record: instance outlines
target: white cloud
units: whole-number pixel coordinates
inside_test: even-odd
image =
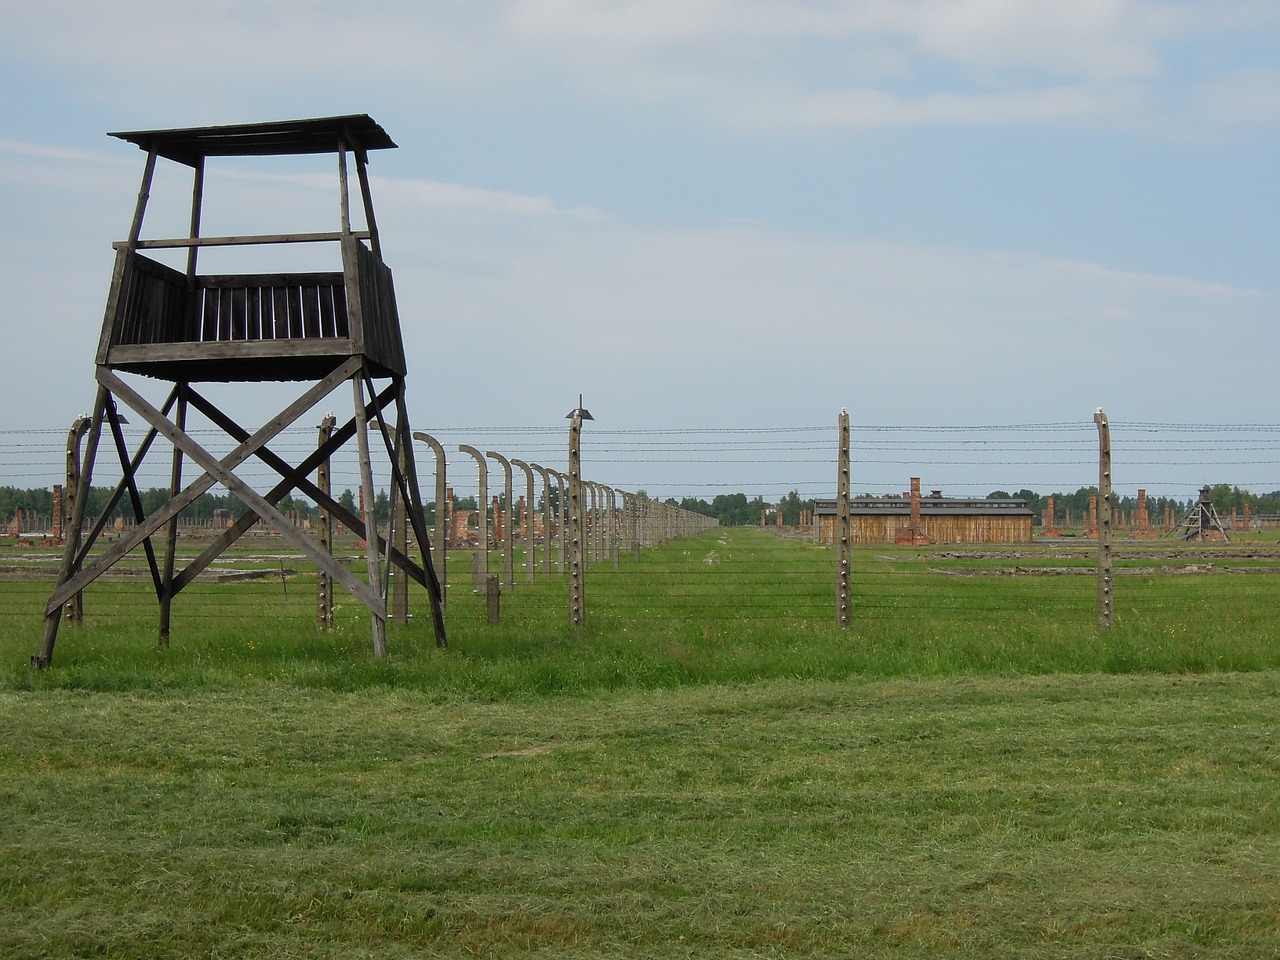
[[[1233,125],[1274,126],[1280,119],[1280,70],[1271,68],[1246,68],[1221,74],[1192,91],[1190,98],[1191,113],[1207,126]]]
[[[29,158],[47,160],[100,163],[105,159],[102,155],[90,151],[66,148],[50,145],[0,139],[0,153]]]
[[[315,85],[330,78],[343,80],[340,110],[352,103],[410,101],[424,93],[501,98],[514,91],[608,102],[657,101],[710,122],[740,124],[745,118],[793,129],[784,107],[810,118],[804,126],[842,128],[959,123],[1018,124],[1065,116],[1105,118],[1152,102],[1141,90],[1186,85],[1172,53],[1217,36],[1263,36],[1280,22],[1280,8],[1250,0],[1191,0],[1179,4],[1149,0],[499,0],[483,3],[372,2],[353,8],[319,0],[241,0],[213,5],[167,0],[123,0],[112,5],[82,4],[70,21],[57,3],[27,4],[7,12],[6,56],[47,69],[56,82],[79,83],[82,96],[119,101],[146,84],[149,110],[165,115],[199,102],[204,117],[217,119],[246,95],[281,104],[263,115],[315,115]],[[1273,120],[1272,104],[1268,101],[1225,114],[1243,123]]]
[[[559,345],[579,331],[596,331],[612,351],[638,365],[694,358],[735,364],[816,348],[813,363],[820,369],[842,361],[819,348],[825,342],[852,342],[884,359],[910,343],[914,370],[941,385],[967,380],[973,356],[982,354],[1014,366],[1023,355],[1051,356],[1065,337],[1109,341],[1126,350],[1152,339],[1175,364],[1188,335],[1211,329],[1231,337],[1234,323],[1263,323],[1270,300],[1255,292],[1189,278],[1126,272],[1095,264],[906,244],[874,243],[792,234],[754,226],[646,231],[615,224],[574,225],[563,221],[534,232],[497,237],[452,220],[433,225],[450,239],[435,244],[454,258],[468,258],[472,269],[456,270],[456,260],[417,261],[412,279],[400,270],[398,287],[420,292],[451,318],[465,318],[520,353],[519,340],[530,329],[550,335],[542,343]],[[892,372],[881,363],[865,375],[881,382]],[[1130,318],[1125,330],[1114,327],[1117,315]]]
[[[778,129],[863,129],[943,125],[996,125],[1049,122],[1118,113],[1134,105],[1141,95],[1132,88],[1096,89],[1077,87],[1048,87],[1028,90],[970,93],[935,93],[917,97],[907,97],[872,88],[861,88],[766,98],[740,106],[735,118],[742,126],[760,126]]]
[[[1080,77],[1093,81],[1115,81],[1155,74],[1158,64],[1152,37],[1141,13],[1147,5],[1129,0],[1073,0],[1063,3],[1016,0],[934,0],[925,4],[901,7],[904,22],[917,49],[988,76],[1013,69]]]
[[[376,182],[372,186],[378,196],[394,202],[410,202],[423,207],[474,211],[502,216],[531,217],[551,216],[559,212],[553,200],[548,195],[531,196],[442,182],[422,180],[388,180],[375,178]]]
[[[1137,113],[1155,101],[1153,90],[1182,82],[1169,58],[1171,48],[1234,32],[1274,30],[1280,14],[1249,0],[1171,4],[1144,0],[914,0],[863,0],[831,3],[806,0],[514,0],[505,22],[522,57],[554,60],[558,71],[591,96],[676,101],[714,120],[777,129],[856,129],[943,124],[1017,124]]]

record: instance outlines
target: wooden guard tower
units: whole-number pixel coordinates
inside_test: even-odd
[[[1213,505],[1209,486],[1203,486],[1200,490],[1198,499],[1191,509],[1178,523],[1175,530],[1183,540],[1192,540],[1209,541],[1214,540],[1229,541],[1230,539]]]
[[[44,642],[33,662],[41,668],[50,665],[64,604],[138,546],[145,551],[160,610],[160,643],[168,643],[171,601],[203,570],[260,520],[270,524],[317,565],[320,572],[343,584],[371,612],[374,653],[385,656],[388,583],[392,563],[429,591],[437,644],[445,644],[441,586],[433,569],[415,467],[405,395],[406,364],[391,274],[382,259],[367,173],[368,151],[396,147],[383,129],[366,114],[270,123],[114,133],[148,154],[128,239],[118,243],[96,362],[97,395],[90,421],[81,484],[88,491],[104,423],[117,452],[123,476],[105,510],[82,539],[87,496],[76,497],[58,582],[46,606]],[[336,154],[341,229],[331,233],[201,237],[199,229],[206,157]],[[389,461],[393,497],[401,497],[421,554],[421,564],[392,547],[393,535],[383,539],[308,478],[353,437],[357,442],[364,503],[374,504],[370,432]],[[201,248],[318,243],[340,244],[342,271],[247,275],[200,275],[196,269]],[[158,158],[192,168],[194,184],[189,236],[177,239],[139,239]],[[247,511],[187,566],[176,570],[177,515],[215,484],[223,485],[243,503]],[[294,490],[314,501],[367,542],[367,582],[350,571],[274,506]],[[194,387],[204,382],[294,382],[300,386],[298,398],[253,431],[238,424]],[[353,393],[353,415],[300,463],[291,464],[267,446],[272,440],[343,384]],[[136,476],[158,436],[171,446],[171,498],[159,509],[145,516]],[[111,513],[127,497],[137,522],[133,530],[90,562],[89,553]],[[235,442],[229,454],[215,457],[185,429],[191,407]],[[235,474],[236,468],[253,457],[280,475],[276,485],[260,493]],[[126,448],[117,401],[132,410],[150,428],[134,452]],[[165,401],[157,408],[122,377],[139,375],[174,384]],[[352,230],[349,203],[348,157],[354,157],[366,230]],[[186,250],[186,272],[162,264],[142,252],[155,249]],[[183,459],[204,472],[183,486]]]

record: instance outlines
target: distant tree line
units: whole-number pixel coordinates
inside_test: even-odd
[[[989,493],[988,499],[1012,498],[1025,500],[1038,519],[1042,517],[1050,497],[1053,497],[1055,520],[1063,519],[1069,509],[1073,518],[1083,519],[1087,514],[1091,498],[1099,495],[1097,486],[1080,487],[1072,493],[1039,494],[1028,489],[1023,489],[1011,494],[1000,490]],[[1226,484],[1216,484],[1209,487],[1211,501],[1219,515],[1229,515],[1233,510],[1242,515],[1247,504],[1252,514],[1280,514],[1280,491],[1263,494],[1253,494],[1239,487]],[[1192,508],[1197,498],[1182,499],[1148,496],[1147,501],[1148,513],[1154,523],[1159,520],[1169,507],[1178,519]],[[1113,509],[1119,511],[1134,511],[1138,506],[1136,496],[1126,495],[1113,497]]]
[[[759,495],[750,500],[742,493],[716,495],[710,502],[700,498],[686,497],[678,501],[674,498],[669,498],[664,502],[698,514],[715,518],[724,526],[759,525],[762,512],[771,513],[781,508],[784,525],[798,525],[802,511],[813,509],[813,499],[802,500],[796,490],[792,490],[778,504],[768,503]]]
[[[0,486],[0,519],[12,518],[16,511],[50,517],[53,509],[52,489],[47,488],[20,488]],[[181,512],[184,520],[199,521],[212,519],[220,509],[235,517],[244,512],[244,504],[231,493],[216,494],[206,492]],[[314,518],[317,509],[310,500],[286,495],[275,505],[283,514]],[[160,509],[171,495],[167,488],[148,488],[140,491],[144,514],[150,515]],[[91,489],[86,516],[96,518],[106,506],[114,490],[95,486]],[[385,489],[375,496],[375,515],[380,523],[387,522],[390,499]],[[110,519],[121,517],[132,519],[134,515],[131,501],[126,494],[113,510]],[[358,497],[349,489],[345,489],[335,499],[353,513],[358,513]],[[427,510],[430,515],[434,509],[433,502]]]
[[[793,489],[777,504],[765,501],[759,494],[749,500],[744,493],[720,494],[709,501],[696,497],[667,498],[665,503],[716,519],[724,526],[759,525],[762,511],[770,515],[780,508],[784,525],[798,526],[802,511],[813,509],[814,499],[804,499]],[[1087,515],[1090,498],[1097,495],[1097,487],[1090,486],[1068,493],[1041,494],[1025,488],[1012,493],[1001,490],[992,491],[986,499],[1024,499],[1037,518],[1042,516],[1050,497],[1054,499],[1055,519],[1064,519],[1068,510],[1081,521]],[[1226,483],[1210,485],[1210,497],[1218,514],[1243,513],[1246,503],[1253,514],[1280,514],[1280,490],[1260,495]],[[0,487],[0,519],[11,519],[17,511],[50,517],[53,507],[50,488]],[[185,519],[198,521],[212,519],[218,509],[238,517],[244,510],[243,504],[232,494],[204,493],[182,512]],[[1196,501],[1150,496],[1146,502],[1153,522],[1161,518],[1168,506],[1180,518]],[[282,513],[314,518],[317,507],[307,499],[287,496],[276,504]],[[149,515],[159,509],[170,497],[167,488],[150,488],[140,491],[144,512]],[[97,518],[113,491],[97,486],[91,490],[87,514]],[[390,507],[388,492],[384,488],[375,495],[374,514],[377,523],[387,523]],[[358,514],[358,497],[348,488],[335,497],[346,509]],[[1136,496],[1126,495],[1115,498],[1114,509],[1121,511],[1136,510]],[[126,496],[116,507],[111,517],[133,518],[133,509]],[[456,499],[457,509],[478,509],[474,496]],[[425,502],[428,523],[434,523],[435,502]],[[559,494],[553,489],[553,510]]]

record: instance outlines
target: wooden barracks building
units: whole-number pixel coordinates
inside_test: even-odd
[[[958,499],[943,497],[939,490],[926,497],[920,495],[919,478],[911,478],[911,491],[899,496],[850,498],[850,530],[852,543],[892,543],[905,545],[939,543],[971,544],[988,543],[1024,543],[1032,541],[1033,513],[1023,499]],[[814,537],[821,543],[834,543],[836,538],[836,499],[814,501]]]

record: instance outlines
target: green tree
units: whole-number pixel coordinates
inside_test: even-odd
[[[343,490],[337,499],[340,505],[353,514],[358,515],[358,508],[356,498],[351,490],[348,488]]]
[[[811,509],[813,505],[813,500],[801,500],[797,490],[792,489],[780,502],[780,508],[782,513],[784,525],[795,526],[799,525],[801,513],[805,510]]]

